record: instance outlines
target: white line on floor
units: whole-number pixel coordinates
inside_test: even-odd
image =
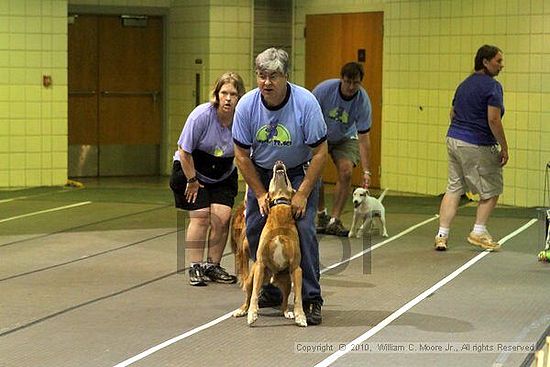
[[[55,193],[69,192],[71,190],[59,190],[51,192],[25,196],[21,196],[7,199],[0,200],[0,203],[4,203],[13,201],[36,197],[41,196],[49,195]]]
[[[407,303],[365,333],[348,343],[345,348],[331,355],[314,366],[317,367],[323,367],[328,366],[344,355],[350,352],[353,346],[361,343],[367,340],[406,312],[429,296],[437,290],[451,281],[459,275],[484,257],[489,254],[490,250],[486,250],[475,257],[471,259],[453,272]],[[533,219],[524,225],[500,240],[498,243],[503,244],[532,225],[537,222],[537,219]]]
[[[86,202],[82,202],[68,205],[49,209],[39,211],[20,215],[2,219],[0,219],[0,223],[31,216],[57,211],[76,207],[84,205],[90,204],[93,202],[89,201],[84,201]]]
[[[321,274],[329,270],[360,257],[369,252],[371,252],[376,249],[407,234],[420,227],[440,217],[436,214],[435,216],[417,224],[412,226],[396,235],[389,238],[356,254],[348,259],[342,261],[331,265],[320,271]]]
[[[28,197],[26,196],[22,196],[20,197],[19,197],[7,199],[0,200],[0,203],[4,203],[9,202],[20,199],[24,199]]]
[[[146,357],[170,345],[188,337],[211,326],[213,326],[231,317],[234,311],[232,311],[206,324],[202,325],[187,332],[148,349],[141,353],[117,364],[113,367],[125,367]],[[438,215],[412,226],[396,235],[391,237],[360,253],[355,255],[348,260],[345,260],[321,270],[322,273],[346,262],[361,256],[365,253],[373,250],[401,237],[417,228],[430,222],[439,217]]]
[[[185,333],[170,339],[139,354],[135,356],[117,364],[113,367],[123,367],[127,366],[144,358],[170,345],[188,337],[203,330],[215,325],[229,318],[231,318],[234,311],[230,312],[218,318],[191,330]]]

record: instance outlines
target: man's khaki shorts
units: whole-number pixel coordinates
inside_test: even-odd
[[[499,150],[496,145],[490,146],[481,146],[472,144],[453,138],[447,137],[448,165],[448,181],[447,192],[453,193],[457,193],[461,195],[468,191],[480,195],[480,199],[485,200],[503,193],[503,178]]]
[[[342,141],[334,144],[330,143],[328,145],[328,151],[331,156],[333,161],[341,159],[346,159],[352,162],[355,167],[360,162],[359,146],[358,139],[346,139]]]

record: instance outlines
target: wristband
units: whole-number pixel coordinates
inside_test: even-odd
[[[194,177],[188,179],[187,182],[188,183],[193,183],[197,181],[198,180],[196,176],[192,176]]]

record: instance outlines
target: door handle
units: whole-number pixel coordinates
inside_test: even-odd
[[[68,92],[69,95],[79,95],[83,96],[88,95],[95,95],[96,93],[96,91],[94,90],[73,90]]]
[[[155,104],[157,100],[160,93],[159,91],[115,91],[103,90],[105,91],[101,91],[101,95],[104,96],[151,96]]]

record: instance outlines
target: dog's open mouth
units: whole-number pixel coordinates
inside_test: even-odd
[[[274,166],[274,169],[276,173],[282,173],[286,172],[286,168],[283,162],[281,161],[277,161]]]
[[[292,190],[292,186],[288,177],[286,167],[282,161],[276,161],[273,168],[273,177],[270,183],[269,191],[271,195],[278,196],[286,196],[290,197],[290,193]]]
[[[273,169],[274,171],[274,176],[280,177],[283,176],[285,177],[285,182],[288,183],[288,179],[286,173],[286,167],[282,161],[276,161],[276,162]]]

